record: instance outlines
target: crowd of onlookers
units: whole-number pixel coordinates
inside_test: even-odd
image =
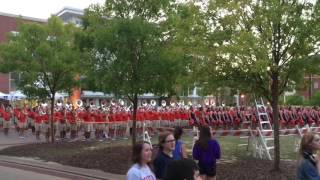
[[[171,133],[164,133],[159,136],[159,148],[154,159],[152,157],[152,146],[147,142],[138,142],[133,148],[133,164],[127,173],[127,180],[154,180],[158,179],[169,180],[217,180],[216,171],[217,167],[216,162],[221,156],[219,143],[211,137],[211,129],[207,126],[201,126],[199,138],[192,149],[192,157],[188,157],[184,143],[181,139],[182,131],[181,127],[176,127],[173,134]],[[308,132],[303,135],[300,143],[298,164],[296,178],[298,180],[320,180],[320,156],[317,154],[320,149],[320,136],[312,132]]]
[[[173,134],[168,132],[159,135],[158,151],[154,159],[152,159],[152,152],[151,145],[147,142],[140,142],[133,147],[133,163],[134,163],[127,173],[127,180],[154,180],[158,179],[171,180],[201,180],[205,179],[212,180],[216,180],[216,160],[220,159],[221,155],[219,143],[211,137],[211,129],[207,126],[202,126],[200,129],[200,133],[199,138],[196,142],[192,150],[192,157],[188,157],[185,144],[181,139],[182,131],[181,127],[176,127]]]

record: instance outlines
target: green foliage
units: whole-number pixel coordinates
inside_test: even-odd
[[[292,96],[287,96],[286,99],[286,105],[303,105],[304,101],[303,103],[303,97],[302,97],[298,95],[290,95]]]
[[[308,101],[308,105],[313,106],[320,106],[320,91],[316,92],[312,98],[310,98],[312,99]]]
[[[287,90],[288,85],[295,86],[303,81],[303,76],[306,71],[306,58],[312,55],[319,53],[316,44],[319,44],[319,31],[320,27],[319,23],[319,1],[313,4],[306,1],[302,2],[296,1],[279,1],[275,0],[257,1],[235,0],[227,1],[219,0],[210,2],[208,6],[207,17],[212,23],[206,36],[211,37],[223,37],[223,43],[213,38],[211,45],[216,54],[210,57],[210,63],[215,65],[209,73],[213,81],[218,80],[222,81],[226,84],[233,87],[237,86],[241,89],[263,95],[271,101],[271,84],[277,75],[279,85],[278,96]]]
[[[87,72],[85,81],[89,83],[89,87],[109,92],[128,97],[132,100],[135,95],[151,92],[157,94],[163,94],[174,91],[174,85],[178,76],[184,72],[183,63],[183,52],[171,49],[171,42],[166,37],[162,23],[156,23],[153,21],[158,21],[159,12],[163,9],[167,9],[168,2],[164,1],[157,3],[154,1],[147,2],[133,1],[108,1],[104,7],[95,6],[88,9],[84,18],[85,32],[79,35],[78,39],[81,48],[85,51],[89,52],[90,60],[88,63],[89,68]]]
[[[295,0],[289,1],[285,0],[281,1],[277,0],[261,0],[257,1],[251,0],[211,0],[205,8],[206,12],[207,31],[203,35],[205,38],[208,49],[212,49],[212,54],[203,53],[197,56],[203,59],[202,67],[198,69],[208,75],[211,80],[205,80],[203,84],[211,88],[215,89],[218,81],[223,82],[223,86],[228,86],[253,93],[257,95],[262,95],[271,103],[273,110],[274,122],[275,170],[279,170],[280,155],[278,109],[279,97],[285,91],[303,81],[303,76],[307,72],[306,63],[308,58],[319,54],[320,32],[320,2],[301,1]]]
[[[75,77],[77,73],[79,73],[78,63],[80,60],[80,56],[74,45],[74,38],[73,34],[78,30],[71,24],[65,25],[58,17],[51,17],[47,24],[25,23],[19,25],[19,34],[10,34],[8,42],[0,46],[0,56],[2,60],[0,68],[1,72],[15,72],[20,74],[21,78],[17,83],[19,89],[20,89],[30,97],[46,98],[50,98],[58,91],[67,90],[71,88],[75,85]]]
[[[184,52],[175,46],[173,42],[175,41],[168,32],[166,21],[168,13],[174,4],[169,0],[154,0],[146,1],[138,0],[118,1],[113,0],[105,2],[105,6],[93,6],[86,10],[84,18],[84,32],[77,35],[77,41],[83,52],[87,52],[88,59],[84,82],[91,89],[95,89],[121,96],[127,97],[133,104],[133,116],[132,143],[135,144],[136,117],[138,96],[144,93],[154,93],[160,95],[165,95],[174,94],[176,81],[185,71],[184,58],[185,60]]]

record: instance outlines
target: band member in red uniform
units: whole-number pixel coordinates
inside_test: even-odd
[[[17,116],[18,120],[19,134],[21,138],[25,138],[23,136],[25,128],[27,127],[27,113],[25,108],[21,110],[18,110],[17,113],[18,113]]]
[[[103,136],[103,131],[105,127],[105,119],[102,113],[98,111],[97,113],[96,111],[95,115],[94,113],[96,126],[95,132],[95,136],[97,140],[102,138]]]
[[[77,126],[76,122],[75,111],[74,110],[67,112],[67,113],[66,117],[68,122],[70,125],[70,137],[71,139],[75,139],[77,135]]]
[[[190,113],[189,118],[190,116],[190,121],[189,125],[191,126],[196,125],[198,125],[198,121],[197,118],[196,113],[193,107],[190,107]]]
[[[10,126],[11,124],[10,122],[13,115],[12,115],[13,113],[11,107],[9,107],[4,111],[2,112],[2,116],[4,120],[3,124],[4,132],[5,135],[8,135]]]
[[[90,138],[91,132],[93,130],[92,119],[92,113],[90,109],[90,112],[88,107],[87,110],[83,117],[85,128],[85,130],[84,135],[87,140]]]
[[[39,140],[40,140],[40,134],[41,130],[42,118],[38,113],[39,112],[33,112],[34,121],[35,129],[36,138]]]
[[[66,133],[67,127],[66,122],[68,114],[69,113],[71,113],[65,109],[60,111],[59,110],[58,119],[58,127],[61,140],[62,139],[66,138]]]

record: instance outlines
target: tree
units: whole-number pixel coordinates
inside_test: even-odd
[[[49,98],[51,103],[51,114],[50,118],[51,130],[51,141],[54,142],[53,119],[54,104],[56,91],[69,91],[76,83],[75,79],[76,75],[79,71],[78,65],[81,57],[79,52],[74,45],[74,35],[77,30],[72,24],[64,25],[62,21],[58,17],[54,17],[49,18],[47,24],[26,23],[19,25],[19,34],[10,34],[8,42],[1,45],[0,49],[1,65],[1,72],[15,72],[21,74],[21,78],[17,84],[19,89],[30,96],[36,96],[40,98]]]
[[[166,39],[166,35],[162,25],[165,20],[164,14],[169,6],[169,0],[161,1],[154,0],[150,1],[112,1],[106,1],[105,6],[93,6],[86,11],[84,18],[84,32],[78,35],[79,43],[84,52],[88,52],[91,58],[88,62],[88,71],[84,80],[89,82],[89,87],[97,89],[120,96],[124,96],[132,102],[133,106],[133,115],[132,144],[136,144],[136,116],[138,104],[138,95],[150,92],[157,94],[163,94],[171,91],[178,75],[182,70],[180,60],[184,57],[178,52],[170,49],[170,41]]]
[[[212,62],[211,71],[207,69],[202,70],[214,74],[213,79],[223,80],[236,86],[240,84],[247,90],[258,95],[263,95],[272,105],[274,121],[274,140],[275,150],[274,169],[279,171],[280,155],[278,109],[279,97],[286,89],[290,85],[294,85],[299,79],[303,78],[304,60],[308,56],[319,54],[320,6],[319,0],[314,3],[308,1],[288,0],[232,0],[228,1],[222,0],[211,0],[207,7],[207,21],[211,23],[209,30],[206,36],[209,37],[207,43],[216,52],[210,58],[209,63]],[[217,41],[216,36],[223,38]]]
[[[317,92],[316,92],[312,98],[313,99],[310,99],[307,103],[309,104],[307,105],[318,106],[320,105],[320,91],[319,91]]]
[[[287,105],[303,105],[303,97],[302,97],[298,95],[290,95],[292,96],[288,96],[286,102]]]

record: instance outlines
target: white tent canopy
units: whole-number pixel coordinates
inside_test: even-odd
[[[25,96],[21,91],[14,91],[10,92],[10,93],[8,97],[8,100],[18,100],[25,99],[26,98],[26,94]]]
[[[84,98],[109,98],[114,96],[111,94],[106,94],[102,92],[86,91],[82,91],[82,93],[81,97]]]
[[[8,99],[9,95],[4,93],[0,92],[0,99]]]
[[[55,97],[56,101],[58,99],[64,99],[64,98],[69,96],[68,93],[62,92],[60,93],[55,93]]]

